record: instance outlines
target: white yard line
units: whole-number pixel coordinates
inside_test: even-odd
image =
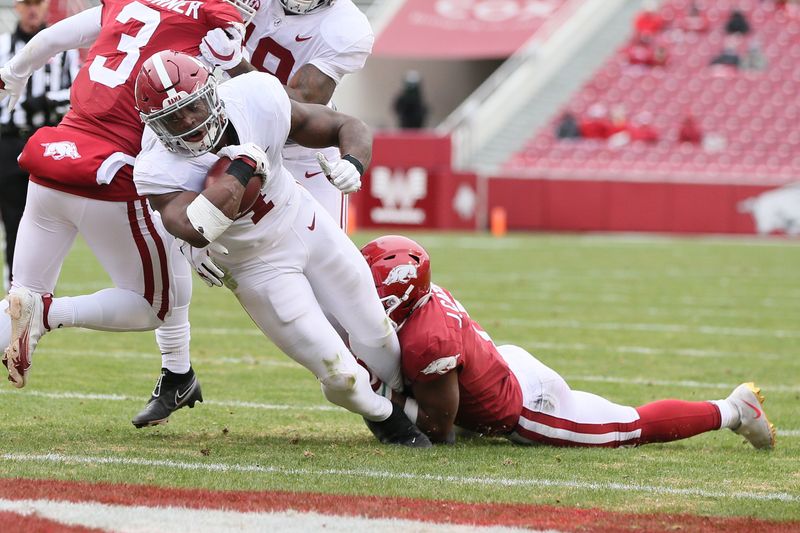
[[[4,460],[20,462],[33,462],[63,464],[93,464],[127,465],[197,471],[272,474],[287,476],[350,477],[442,483],[465,485],[516,487],[547,487],[594,491],[640,492],[653,494],[691,496],[710,498],[762,501],[800,502],[800,495],[781,492],[714,491],[695,488],[681,488],[662,485],[646,485],[631,483],[598,483],[552,479],[450,476],[364,469],[301,469],[272,466],[220,463],[183,462],[166,460],[153,460],[141,458],[129,458],[51,454],[20,454],[8,453],[1,456]]]
[[[763,328],[752,328],[705,326],[693,326],[681,324],[646,323],[591,322],[575,320],[532,320],[509,318],[502,319],[503,324],[507,324],[537,328],[554,328],[623,331],[646,331],[670,333],[694,333],[725,336],[763,337],[778,338],[800,338],[800,330],[787,330]]]
[[[567,351],[596,351],[606,353],[610,352],[639,354],[646,355],[655,355],[678,356],[698,358],[756,357],[762,360],[775,360],[792,357],[792,356],[766,352],[746,352],[726,351],[707,349],[679,348],[657,348],[642,346],[604,346],[581,343],[564,343],[540,342],[533,340],[521,340],[513,341],[494,339],[499,344],[515,344],[536,349]]]
[[[112,394],[104,394],[73,392],[48,392],[29,390],[18,392],[6,389],[0,389],[0,395],[11,395],[15,394],[53,399],[79,400],[86,401],[103,401],[142,402],[144,397],[134,397]],[[298,411],[338,411],[344,413],[348,412],[342,408],[332,405],[301,405],[273,404],[234,400],[204,400],[202,405],[216,406],[230,408],[248,408],[266,410],[276,410],[285,411],[289,410]]]
[[[160,357],[155,346],[153,352],[131,351],[95,350],[84,350],[53,348],[47,348],[37,349],[36,355],[79,356],[122,359],[148,359],[158,361]],[[258,356],[246,355],[239,357],[231,357],[211,354],[202,356],[193,356],[192,361],[201,361],[205,364],[245,364],[296,369],[303,372],[308,372],[300,365],[290,360],[280,360],[270,359],[265,356]]]
[[[0,389],[0,395],[20,395],[62,400],[134,402],[138,403],[142,402],[142,397],[133,397],[121,395],[72,392],[48,392],[29,390],[21,392],[5,389]],[[273,404],[233,400],[204,400],[203,405],[231,408],[247,408],[264,410],[328,412],[335,411],[346,413],[344,409],[331,405],[303,405]],[[666,384],[693,388],[699,386],[696,382],[661,382],[641,380],[634,384]],[[569,378],[575,381],[602,381],[617,382],[610,379],[594,376],[582,376]],[[793,438],[800,437],[800,429],[796,430],[778,430],[778,436]],[[707,384],[703,383],[702,386],[708,388],[723,388],[732,390],[733,386],[725,384]]]
[[[644,378],[625,378],[604,376],[584,375],[564,376],[567,382],[577,381],[598,382],[623,384],[636,385],[676,387],[699,389],[719,389],[731,391],[740,384],[704,382],[691,380],[663,380]],[[793,393],[800,392],[800,386],[796,385],[771,385],[756,383],[764,392],[768,396],[770,392]]]
[[[530,339],[494,339],[497,344],[514,344],[533,349],[567,351],[593,351],[607,353],[628,353],[646,355],[680,356],[694,358],[713,358],[756,357],[762,360],[778,360],[791,356],[768,352],[744,352],[686,348],[656,348],[645,346],[617,346],[595,345],[583,343],[567,343],[541,342]],[[37,349],[37,355],[79,356],[124,359],[158,359],[156,352],[99,350],[84,350],[53,348]],[[266,356],[243,355],[239,357],[213,355],[193,356],[193,361],[201,361],[205,363],[234,364],[247,364],[306,370],[294,361],[270,359]],[[235,330],[230,330],[231,333],[238,334]]]

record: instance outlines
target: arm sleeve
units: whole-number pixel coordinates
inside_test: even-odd
[[[61,52],[77,48],[85,47],[94,42],[100,31],[102,6],[98,6],[69,17],[37,33],[19,53],[15,55],[7,65],[12,75],[19,78],[27,78],[36,70],[44,66],[52,56]]]

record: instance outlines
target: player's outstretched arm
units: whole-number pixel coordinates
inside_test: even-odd
[[[32,73],[45,65],[51,57],[63,51],[85,47],[93,43],[100,33],[102,7],[98,6],[69,17],[37,33],[8,63],[4,68],[14,77],[27,79]]]
[[[411,386],[419,409],[416,425],[434,442],[443,443],[453,443],[455,439],[454,434],[454,423],[459,404],[458,376],[456,371],[450,371],[434,380],[426,382],[416,382]]]
[[[323,105],[298,102],[291,100],[291,126],[289,137],[300,145],[313,148],[322,148],[332,146],[338,146],[342,155],[349,155],[356,159],[361,166],[361,172],[369,166],[372,154],[372,135],[368,126],[362,121],[354,117],[334,111]]]

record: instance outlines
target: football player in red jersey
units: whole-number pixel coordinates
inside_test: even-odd
[[[251,18],[255,11],[243,0],[224,1],[104,0],[102,4],[66,19],[40,32],[0,72],[1,96],[16,98],[31,72],[45,64],[55,52],[92,45],[71,91],[72,108],[57,127],[42,128],[28,141],[19,163],[31,174],[27,205],[21,224],[15,259],[12,288],[2,307],[7,311],[0,321],[0,344],[8,347],[3,358],[13,385],[22,388],[27,382],[33,352],[42,334],[59,327],[81,327],[109,331],[133,331],[157,329],[156,336],[162,355],[162,373],[149,403],[132,421],[138,427],[162,422],[176,409],[202,400],[200,387],[190,365],[188,307],[191,291],[190,269],[180,254],[178,243],[167,233],[143,197],[139,196],[133,183],[132,164],[140,149],[144,126],[135,109],[134,83],[142,64],[151,54],[170,47],[198,57],[201,38],[219,27],[241,37],[243,33],[243,14]],[[79,232],[110,276],[114,286],[89,295],[60,298],[51,297],[64,260]]]
[[[455,442],[455,427],[483,434],[503,436],[517,443],[565,446],[592,446],[613,447],[672,441],[723,428],[729,428],[743,436],[756,448],[774,448],[776,431],[763,412],[763,397],[752,383],[741,384],[726,399],[695,402],[675,400],[660,400],[636,408],[616,404],[594,394],[572,390],[561,376],[520,347],[511,345],[496,346],[489,336],[448,291],[431,283],[430,258],[418,243],[402,236],[385,236],[372,241],[361,249],[370,266],[376,287],[389,317],[396,323],[401,347],[402,371],[414,397],[406,397],[381,386],[384,395],[403,405],[408,417],[435,442]]]

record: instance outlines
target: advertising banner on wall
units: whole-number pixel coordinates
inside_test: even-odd
[[[372,55],[387,57],[405,57],[438,59],[457,58],[499,58],[508,57],[534,35],[544,22],[566,4],[568,0],[407,0],[378,37]]]
[[[422,132],[381,133],[374,137],[373,156],[369,171],[364,177],[361,191],[349,199],[358,212],[358,226],[363,227],[373,227],[475,229],[478,210],[478,196],[476,188],[476,177],[472,174],[456,174],[451,169],[451,147],[450,138]]]

